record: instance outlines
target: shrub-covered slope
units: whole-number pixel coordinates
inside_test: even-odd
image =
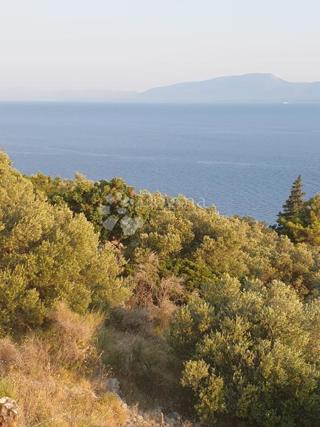
[[[173,198],[158,193],[136,192],[120,179],[93,182],[78,174],[72,181],[48,177],[42,174],[26,177],[14,169],[6,155],[0,153],[0,394],[15,398],[20,408],[20,424],[28,426],[45,425],[121,426],[127,423],[159,423],[159,414],[168,425],[194,425],[200,420],[204,425],[301,426],[316,425],[320,415],[319,314],[320,259],[318,195],[305,202],[300,177],[296,182],[274,229],[251,218],[224,217],[213,208],[204,208],[181,196]],[[112,394],[107,386],[109,377],[120,383],[120,396]],[[140,410],[148,413],[130,419]]]

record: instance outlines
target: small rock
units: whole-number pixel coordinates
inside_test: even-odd
[[[0,400],[0,427],[16,427],[17,425],[18,409],[16,402],[12,399],[8,397],[2,397]]]
[[[109,378],[107,381],[107,387],[109,391],[119,395],[120,389],[120,383],[118,379],[116,378]]]

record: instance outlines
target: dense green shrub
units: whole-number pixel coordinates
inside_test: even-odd
[[[173,274],[183,279],[188,290],[199,288],[201,284],[209,282],[226,273],[243,280],[247,278],[258,278],[265,284],[273,280],[281,280],[295,288],[299,294],[304,295],[315,292],[320,282],[319,277],[320,254],[319,247],[310,246],[306,244],[295,244],[286,236],[281,236],[264,224],[251,219],[232,217],[225,217],[218,214],[213,208],[205,209],[200,207],[183,197],[172,199],[157,194],[153,195],[142,194],[143,201],[149,208],[144,226],[137,234],[137,246],[156,253],[160,262],[160,273],[165,276]]]
[[[52,178],[39,173],[29,178],[34,186],[40,193],[45,194],[51,204],[56,205],[61,205],[66,204],[73,213],[82,213],[93,224],[95,229],[99,234],[102,241],[110,239],[126,239],[130,236],[134,235],[138,229],[143,225],[143,219],[137,201],[137,197],[132,187],[128,186],[121,178],[115,178],[110,181],[101,180],[94,182],[89,180],[78,172],[73,180],[64,180],[60,178]]]
[[[320,415],[320,376],[319,353],[320,315],[320,301],[303,303],[292,288],[276,281],[264,286],[258,281],[241,284],[238,280],[226,275],[220,280],[202,290],[205,298],[193,297],[187,306],[181,308],[174,318],[171,329],[171,342],[184,365],[182,375],[181,384],[192,391],[195,408],[200,418],[212,422],[216,420],[242,420],[248,425],[271,426],[305,426],[316,425]]]
[[[123,261],[111,244],[101,245],[93,227],[82,214],[76,216],[65,206],[51,206],[42,195],[35,192],[32,183],[12,168],[7,157],[1,153],[0,163],[0,328],[6,331],[18,332],[42,324],[48,310],[57,300],[65,300],[74,311],[84,312],[90,307],[100,308],[120,303],[129,296],[129,291],[120,275],[122,271]]]

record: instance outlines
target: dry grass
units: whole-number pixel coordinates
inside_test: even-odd
[[[47,341],[50,345],[49,353],[54,357],[56,364],[61,367],[62,366],[74,368],[81,367],[82,373],[85,366],[92,362],[96,363],[95,345],[96,337],[96,333],[103,321],[103,317],[95,313],[82,316],[71,311],[62,303],[48,316],[52,320],[52,324]]]
[[[153,309],[137,308],[131,310],[121,309],[115,310],[111,315],[108,326],[102,330],[100,337],[100,346],[103,350],[103,360],[106,366],[110,366],[115,374],[120,380],[122,387],[122,391],[127,401],[131,404],[138,403],[140,408],[149,409],[159,406],[168,407],[176,407],[177,391],[179,385],[176,361],[164,337],[156,329],[159,320],[155,311],[161,310],[153,306]]]
[[[100,386],[96,388],[96,382],[89,377],[90,366],[99,365],[94,344],[96,330],[102,320],[100,316],[92,315],[81,317],[69,311],[65,306],[61,305],[51,314],[52,326],[50,332],[41,337],[32,336],[28,337],[20,344],[15,344],[8,338],[0,339],[0,394],[11,396],[17,400],[21,413],[18,425],[28,427],[44,426],[67,427],[100,427],[105,426],[114,427],[124,425],[127,418],[127,410],[117,396],[106,391],[101,385],[106,379],[101,372],[99,377]]]

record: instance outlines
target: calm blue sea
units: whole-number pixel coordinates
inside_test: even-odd
[[[222,214],[249,215],[273,223],[291,184],[298,174],[302,174],[308,196],[320,190],[320,105],[254,105],[248,106],[220,105],[159,105],[20,103],[1,103],[0,108],[0,147],[8,152],[17,168],[29,174],[41,171],[47,174],[71,177],[76,171],[80,171],[92,179],[109,178],[119,175],[138,189],[158,190],[172,195],[185,194],[201,204],[215,205]]]

